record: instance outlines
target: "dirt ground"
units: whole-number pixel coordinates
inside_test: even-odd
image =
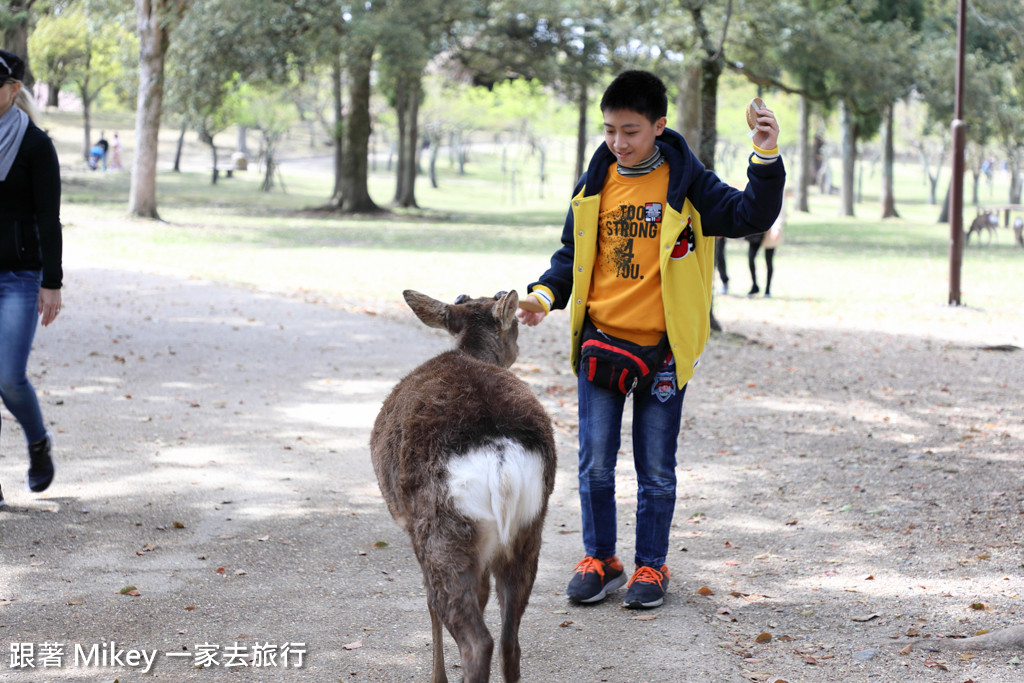
[[[72,271],[60,322],[38,333],[31,371],[56,443],[58,479],[43,496],[25,491],[22,433],[5,411],[0,442],[0,478],[8,503],[0,512],[0,681],[421,681],[430,679],[430,629],[420,574],[405,536],[384,510],[366,446],[375,412],[396,380],[449,342],[401,309],[366,311],[354,302],[293,297],[161,274],[95,268]],[[575,477],[575,389],[566,361],[564,314],[521,333],[522,356],[513,370],[533,385],[556,425],[560,461],[535,591],[521,631],[524,681],[840,682],[885,680],[994,683],[1022,680],[1022,649],[953,651],[952,639],[1024,623],[1024,357],[1019,351],[982,348],[997,343],[990,334],[954,339],[925,327],[903,334],[802,320],[725,320],[727,333],[714,336],[687,394],[679,455],[679,494],[668,562],[673,574],[665,606],[649,612],[624,611],[616,597],[588,608],[568,605],[563,590],[581,550]],[[618,481],[622,558],[631,559],[635,486],[626,438]],[[145,651],[154,665],[134,665],[115,649]],[[457,648],[447,639],[448,674],[458,681]],[[498,619],[493,604],[487,618],[494,632]]]

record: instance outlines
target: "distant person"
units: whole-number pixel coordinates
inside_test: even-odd
[[[105,133],[101,131],[100,137],[95,146],[101,150],[100,162],[101,161],[103,170],[106,171],[108,166],[107,160],[110,144],[105,138]]]
[[[714,264],[721,281],[721,294],[728,294],[728,288],[729,278],[727,272],[726,249],[726,243],[725,238],[716,238],[714,249]]]
[[[117,132],[115,132],[113,136],[113,141],[110,148],[110,166],[111,170],[123,170],[122,159],[123,148]]]
[[[529,289],[516,316],[527,326],[538,325],[552,309],[570,308],[570,363],[577,376],[579,415],[578,489],[581,505],[583,557],[574,569],[565,594],[573,603],[594,604],[625,584],[624,607],[635,609],[661,606],[671,576],[666,562],[676,498],[676,458],[684,393],[709,336],[715,236],[741,237],[766,231],[779,212],[786,173],[777,148],[779,128],[772,110],[759,108],[744,192],[728,185],[702,165],[680,134],[666,127],[667,99],[665,83],[647,71],[625,71],[611,82],[600,101],[605,135],[572,196],[559,247],[551,258],[550,267]],[[634,570],[627,583],[626,569],[617,557],[616,469],[626,400],[632,395],[633,458],[637,482]],[[630,380],[649,369],[645,383]]]
[[[101,161],[104,157],[104,148],[97,143],[90,148],[87,160],[90,170],[96,170],[100,167]]]
[[[45,327],[55,320],[61,309],[62,263],[62,239],[60,217],[61,182],[58,158],[50,138],[36,126],[36,107],[22,84],[25,63],[12,53],[0,49],[0,398],[21,426],[28,444],[29,465],[26,482],[31,491],[42,492],[51,485],[55,470],[51,454],[52,442],[44,423],[36,393],[27,376],[27,363],[38,321]],[[0,488],[0,505],[4,497]]]
[[[785,224],[785,205],[778,217],[769,230],[761,234],[750,235],[745,238],[749,242],[748,255],[748,262],[752,285],[747,295],[752,296],[758,294],[760,290],[757,282],[756,267],[756,257],[759,250],[764,249],[766,269],[766,286],[764,292],[764,297],[770,297],[773,274],[773,264],[775,250],[782,241],[783,237],[783,228]]]

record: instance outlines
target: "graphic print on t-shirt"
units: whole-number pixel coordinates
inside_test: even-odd
[[[644,276],[638,259],[639,240],[653,240],[656,245],[662,217],[662,205],[658,203],[646,203],[644,204],[620,204],[616,209],[601,217],[602,222],[600,244],[602,266],[609,274],[614,273],[615,278],[631,280],[642,280]]]

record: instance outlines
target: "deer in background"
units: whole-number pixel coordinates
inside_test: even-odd
[[[371,434],[371,457],[381,491],[392,516],[406,528],[422,570],[427,591],[433,643],[433,683],[446,683],[441,624],[449,630],[458,645],[465,682],[476,683],[489,680],[494,643],[482,616],[490,593],[490,578],[493,573],[502,619],[500,642],[501,669],[506,683],[520,681],[518,629],[536,576],[543,523],[555,479],[556,455],[551,420],[529,387],[508,370],[518,355],[517,292],[502,293],[492,298],[469,299],[464,294],[451,306],[409,289],[402,294],[418,318],[428,326],[448,330],[456,339],[455,348],[428,360],[402,379],[384,402]]]

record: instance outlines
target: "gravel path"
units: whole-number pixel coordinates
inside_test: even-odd
[[[0,681],[428,681],[431,631],[419,571],[403,532],[387,515],[368,460],[367,437],[380,402],[400,376],[449,343],[403,310],[369,315],[339,301],[311,301],[165,275],[94,269],[74,272],[60,323],[39,332],[31,369],[57,444],[58,480],[43,496],[25,492],[21,431],[4,412],[0,473],[8,503],[0,520]],[[669,561],[673,579],[665,606],[648,613],[625,611],[615,599],[587,609],[568,605],[562,592],[581,551],[575,478],[575,390],[565,362],[565,315],[521,333],[522,357],[513,369],[533,385],[556,423],[560,460],[537,584],[522,630],[524,681],[747,681],[1020,681],[1023,649],[953,651],[944,640],[1024,623],[1024,365],[1020,352],[981,350],[979,342],[818,327],[811,322],[728,322],[729,333],[714,337],[687,396],[680,452],[679,495]],[[635,486],[626,438],[619,470],[621,557],[631,558]],[[449,639],[446,650],[453,681],[458,652]]]

